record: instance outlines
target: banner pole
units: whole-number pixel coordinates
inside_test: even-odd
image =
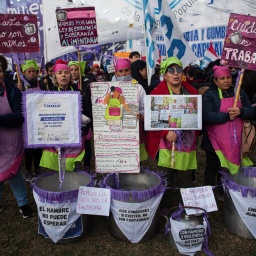
[[[78,48],[78,53],[77,51],[78,57],[79,71],[79,82],[78,89],[81,90],[82,90],[82,76],[81,72],[82,72],[80,63],[81,61],[81,57],[79,47]]]
[[[235,99],[233,107],[236,107],[237,106],[238,98],[239,100],[241,86],[244,74],[244,69],[241,69],[240,73],[239,82],[237,87],[236,96],[235,94]]]

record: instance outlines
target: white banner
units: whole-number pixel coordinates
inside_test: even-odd
[[[141,202],[137,203],[128,203],[119,201],[112,199],[111,202],[111,211],[117,225],[130,242],[134,243],[138,243],[143,237],[151,225],[153,219],[160,202],[163,194],[154,197],[146,201]]]
[[[203,225],[194,225],[196,226],[186,224],[172,219],[171,217],[170,219],[171,229],[171,233],[172,235],[179,252],[183,255],[187,255],[192,256],[197,252],[201,250],[205,237],[207,225],[205,221],[203,221]]]
[[[232,199],[238,213],[241,219],[250,231],[255,238],[256,238],[256,227],[255,223],[256,219],[256,198],[254,197],[249,196],[245,197],[242,196],[241,192],[235,191],[231,189],[228,190],[228,191]]]
[[[65,203],[59,203],[57,202],[53,204],[50,204],[46,202],[42,203],[37,193],[33,190],[33,194],[36,204],[37,204],[38,214],[39,217],[47,235],[56,243],[60,240],[71,227],[74,222],[80,217],[80,214],[76,213],[76,206],[77,202]]]

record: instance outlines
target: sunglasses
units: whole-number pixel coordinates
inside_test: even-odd
[[[167,72],[169,72],[171,74],[176,74],[174,73],[181,74],[182,74],[182,68],[180,67],[175,68],[171,67],[170,66],[167,70]]]

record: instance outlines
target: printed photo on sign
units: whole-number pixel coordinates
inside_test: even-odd
[[[23,93],[23,105],[25,120],[24,131],[25,143],[26,147],[33,147],[37,146],[44,147],[55,147],[60,146],[79,147],[81,144],[81,96],[80,92],[58,92],[58,98],[55,93],[38,91],[36,92],[26,92]]]
[[[96,172],[112,173],[113,172],[139,172],[140,161],[139,158],[139,121],[136,116],[139,112],[137,89],[137,85],[130,82],[99,82],[91,84],[91,92],[93,116],[95,155],[95,164]]]
[[[148,95],[144,98],[145,112],[145,118],[144,122],[145,126],[145,130],[202,130],[202,100],[201,95],[193,96],[180,95],[160,96],[154,96]]]

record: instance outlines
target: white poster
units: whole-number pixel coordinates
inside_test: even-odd
[[[145,114],[144,125],[146,130],[202,130],[202,95],[159,95],[155,96],[151,95],[146,95],[144,99]]]
[[[92,83],[91,88],[93,117],[94,137],[95,159],[95,171],[103,173],[121,172],[138,173],[140,169],[139,146],[139,119],[135,116],[139,113],[138,100],[137,85],[130,82],[104,82],[100,83]]]
[[[197,207],[202,208],[206,211],[209,212],[216,211],[218,210],[215,198],[213,192],[212,187],[210,186],[201,186],[203,187],[185,188],[186,189],[181,188],[180,190],[184,206]],[[203,213],[203,211],[195,208],[189,209],[190,208],[185,208],[186,214],[189,215],[201,213]]]
[[[78,198],[77,203],[76,212],[82,214],[96,215],[109,216],[110,206],[110,201],[111,197],[110,193],[110,189],[100,188],[91,187],[79,186]]]
[[[30,91],[23,92],[23,110],[25,118],[24,131],[24,139],[26,147],[59,147],[63,146],[77,147],[81,146],[81,96],[80,92],[58,92],[57,94],[53,92],[38,91],[34,92]]]

